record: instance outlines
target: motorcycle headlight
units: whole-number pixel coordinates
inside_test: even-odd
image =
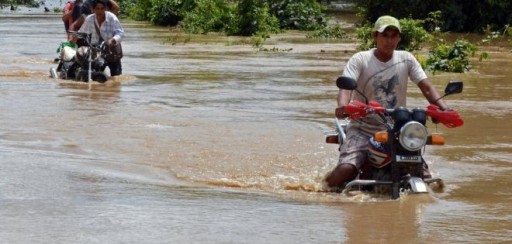
[[[428,133],[426,127],[420,123],[415,121],[411,121],[402,126],[400,130],[399,141],[402,146],[406,149],[410,151],[415,151],[421,149],[425,145],[427,141]]]

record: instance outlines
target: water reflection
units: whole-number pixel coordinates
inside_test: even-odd
[[[422,231],[422,227],[424,220],[424,210],[426,206],[431,204],[435,201],[428,195],[409,195],[397,201],[368,202],[359,204],[345,204],[339,208],[343,208],[344,218],[345,225],[347,229],[347,241],[343,243],[370,243],[377,242],[396,243],[442,243],[443,240],[433,235],[425,235]]]
[[[121,87],[121,83],[109,81],[104,84],[94,83],[90,84],[83,82],[65,81],[57,83],[61,89],[72,90],[72,92],[64,93],[59,96],[66,97],[70,97],[81,100],[85,99],[92,100],[99,100],[97,101],[106,100],[103,102],[113,102],[117,101],[120,95]]]

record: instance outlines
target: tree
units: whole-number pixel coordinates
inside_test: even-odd
[[[379,17],[383,15],[392,15],[399,18],[427,19],[430,12],[441,11],[441,15],[442,23],[440,27],[442,31],[469,32],[480,32],[485,29],[498,30],[502,28],[506,25],[512,24],[512,2],[509,0],[475,0],[471,1],[463,0],[453,0],[449,1],[439,0],[409,0],[406,5],[402,0],[354,0],[358,14],[362,17],[363,21],[372,23]]]

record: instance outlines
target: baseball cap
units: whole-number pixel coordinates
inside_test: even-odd
[[[383,32],[387,27],[392,26],[398,29],[399,32],[401,32],[400,24],[398,20],[392,16],[386,15],[387,16],[382,16],[378,18],[376,22],[375,21],[374,31]]]

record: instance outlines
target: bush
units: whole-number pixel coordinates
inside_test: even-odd
[[[321,5],[316,0],[284,0],[276,1],[268,0],[270,8],[270,13],[277,17],[279,21],[279,27],[282,29],[314,30],[316,30],[326,26],[326,18],[322,11]]]
[[[342,29],[341,25],[337,24],[336,25],[325,27],[307,34],[306,36],[307,38],[322,39],[344,39],[348,37],[347,33]]]
[[[238,5],[237,12],[238,16],[235,18],[240,21],[238,25],[237,32],[233,32],[228,34],[235,34],[247,36],[253,35],[257,35],[266,38],[268,38],[271,33],[277,33],[280,31],[278,23],[278,19],[269,12],[269,7],[267,2],[263,0],[241,0]]]
[[[481,0],[465,1],[459,0],[455,1],[437,0],[410,0],[406,1],[394,0],[353,0],[357,10],[357,14],[365,21],[373,22],[379,17],[383,15],[391,15],[398,18],[402,18],[412,16],[417,19],[424,19],[428,18],[429,13],[439,11],[439,17],[444,21],[438,26],[442,31],[463,32],[479,32],[486,28],[486,26],[490,26],[493,31],[498,30],[507,24],[512,24],[512,1],[508,0]],[[428,25],[432,23],[425,22],[427,30],[431,28]]]
[[[122,15],[127,16],[132,19],[140,21],[146,21],[150,19],[149,14],[152,7],[152,1],[150,0],[121,0],[120,3],[121,8],[120,13]]]
[[[191,33],[196,33],[205,34],[209,32],[216,32],[230,30],[234,29],[230,27],[234,22],[234,5],[230,4],[223,0],[196,0],[196,7],[192,11],[185,13],[182,25],[185,31]]]
[[[455,72],[462,73],[470,70],[471,66],[469,61],[469,57],[473,57],[477,50],[476,46],[468,41],[460,39],[456,41],[451,45],[441,42],[433,47],[429,53],[429,57],[426,61],[426,65],[425,69],[432,71],[438,71]]]
[[[206,33],[212,31],[223,31],[228,34],[248,36],[252,35],[267,36],[272,33],[277,33],[282,29],[315,30],[320,29],[326,26],[326,19],[322,12],[321,4],[314,0],[214,0],[210,1],[204,0],[118,0],[122,10],[121,14],[136,20],[147,20],[156,25],[167,26],[174,26],[181,23],[187,32],[196,33]]]
[[[169,25],[173,26],[178,24],[178,22],[182,20],[183,14],[181,8],[182,1],[178,0],[151,0],[152,5],[149,14],[149,18],[151,22],[156,25]]]
[[[196,0],[116,0],[120,6],[121,10],[119,15],[141,21],[149,21],[154,24],[162,26],[177,25],[183,18],[184,13],[191,11],[195,6]]]

